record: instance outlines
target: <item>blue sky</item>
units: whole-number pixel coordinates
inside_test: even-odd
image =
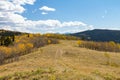
[[[4,0],[2,5],[8,2],[14,5],[17,8],[13,8],[13,9],[11,12],[11,14],[6,13],[8,15],[6,16],[12,15],[17,19],[14,19],[19,21],[17,22],[11,22],[15,20],[11,19],[5,21],[8,21],[7,25],[3,25],[1,28],[13,30],[23,31],[34,32],[39,32],[43,33],[52,32],[58,33],[56,32],[62,33],[73,32],[77,32],[86,30],[91,29],[113,29],[120,30],[120,0],[20,0],[22,1],[16,0],[6,0],[5,2]],[[6,10],[10,11],[10,10],[6,8],[5,8],[4,10],[0,4],[0,13],[6,12],[4,11]],[[1,21],[2,21],[0,24],[3,24],[3,18]],[[20,7],[18,9],[16,6],[16,5]],[[3,14],[0,15],[1,16],[3,16]],[[12,26],[10,25],[11,23],[12,25]],[[25,27],[20,27],[23,26]],[[21,13],[20,11],[21,9]],[[14,12],[12,12],[13,10]],[[50,27],[49,25],[50,23]],[[19,11],[16,11],[17,10]]]

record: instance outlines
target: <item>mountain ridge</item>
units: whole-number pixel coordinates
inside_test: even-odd
[[[72,34],[69,34],[73,36],[79,37],[84,40],[97,41],[101,42],[99,41],[103,42],[110,41],[112,41],[120,43],[120,30],[115,30],[101,29],[96,29],[92,30],[89,30],[85,31]]]

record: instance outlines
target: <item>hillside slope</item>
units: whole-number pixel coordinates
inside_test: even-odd
[[[100,29],[94,29],[96,30],[91,30],[77,33],[73,34],[71,34],[71,35],[83,38],[84,39],[95,41],[112,41],[119,42],[120,44],[120,30],[106,30],[102,29],[104,30]]]
[[[0,66],[0,80],[120,80],[120,55],[119,53],[115,53],[101,52],[77,47],[76,41],[60,41],[60,44],[54,44],[43,47],[27,55],[20,57],[19,61],[3,65]],[[106,57],[105,53],[108,53],[110,57],[111,58]],[[109,58],[110,62],[109,66],[107,63],[107,62]]]
[[[5,36],[18,35],[25,34],[25,33],[14,31],[12,31],[0,29],[0,36]]]

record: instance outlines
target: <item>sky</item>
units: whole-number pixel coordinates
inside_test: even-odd
[[[38,33],[74,33],[83,31],[87,30],[98,29],[105,29],[120,30],[120,0],[0,0],[0,29],[3,29],[17,31],[25,32]]]

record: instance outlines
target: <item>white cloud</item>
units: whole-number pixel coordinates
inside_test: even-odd
[[[22,5],[29,4],[33,5],[36,0],[12,0],[13,3],[18,5]]]
[[[4,27],[0,27],[0,29],[11,30],[12,32],[13,28],[12,30],[11,26],[2,26]]]
[[[82,22],[78,21],[72,21],[70,22],[65,22],[61,25],[66,26],[82,26],[80,25],[85,26],[86,26],[86,24]]]
[[[57,30],[59,31],[54,31],[57,29],[67,28],[68,26],[68,29],[71,33],[70,28],[74,29],[75,32],[75,30],[78,31],[79,28],[79,30],[80,31],[79,27],[80,28],[82,28],[86,27],[84,28],[88,27],[87,24],[86,24],[82,22],[75,21],[74,23],[74,21],[72,22],[73,21],[67,22],[61,22],[58,20],[42,20],[36,21],[26,20],[24,21],[20,22],[22,23],[16,23],[10,25],[12,26],[8,28],[10,29],[8,30],[14,30],[21,31],[26,32],[24,31],[31,32],[42,32],[43,33],[51,31],[53,32],[57,32],[61,33],[66,32],[66,30],[62,31]],[[2,24],[5,26],[9,26],[10,24]]]
[[[93,30],[94,28],[94,26],[92,25],[90,25],[86,27],[90,30]]]
[[[19,23],[23,22],[26,18],[25,18],[22,16],[18,14],[8,12],[6,13],[2,13],[2,18],[1,16],[0,22],[2,20],[3,21],[15,23]]]
[[[47,12],[43,12],[40,14],[44,15],[49,14]]]
[[[29,32],[40,32],[44,33],[49,32],[60,32],[58,33],[68,32],[65,30],[63,31],[64,28],[68,28],[68,29],[71,33],[71,30],[77,31],[81,30],[79,29],[81,28],[90,26],[82,22],[78,21],[60,22],[62,21],[56,20],[50,20],[52,19],[46,20],[41,20],[35,21],[29,20],[21,15],[21,12],[22,14],[25,10],[26,9],[22,6],[28,4],[33,5],[35,1],[36,0],[1,0],[0,3],[0,29],[5,29],[18,31]],[[47,14],[46,10],[47,11],[55,11],[55,9],[53,8],[51,8],[43,6],[41,9],[42,11],[43,9],[43,14]],[[60,29],[62,30],[59,30]]]
[[[51,8],[46,6],[42,6],[44,7],[39,8],[40,10],[45,11],[56,11],[56,9],[55,8]]]
[[[21,13],[25,11],[25,10],[22,6],[13,4],[13,3],[5,0],[4,1],[0,1],[0,12],[14,12]]]

